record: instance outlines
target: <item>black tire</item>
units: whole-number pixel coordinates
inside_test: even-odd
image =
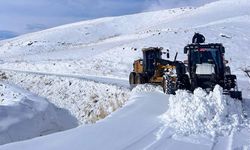
[[[135,84],[144,84],[145,82],[145,80],[142,74],[138,73],[136,73],[135,78]]]
[[[231,70],[229,66],[226,66],[225,69],[225,75],[231,75]]]
[[[164,76],[163,79],[162,84],[163,92],[166,93],[166,88],[167,90],[166,84],[166,80]]]
[[[129,83],[130,85],[134,85],[135,83],[135,77],[136,73],[135,72],[131,72],[129,76]]]
[[[191,83],[190,87],[191,91],[193,91],[198,87],[197,82],[197,78],[195,76],[192,80],[191,78]]]
[[[171,79],[170,77],[164,77],[162,83],[163,88],[163,92],[167,94],[175,94],[175,88],[174,84]]]
[[[226,75],[224,81],[224,88],[228,90],[229,90],[236,87],[236,76],[234,75]]]
[[[177,89],[188,90],[192,89],[191,88],[191,86],[188,75],[184,74],[184,75],[179,76],[177,80],[177,86],[176,84]]]

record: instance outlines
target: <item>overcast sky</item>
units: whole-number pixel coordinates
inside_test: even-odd
[[[64,24],[69,23],[75,22],[83,20],[96,18],[108,16],[113,16],[129,14],[141,12],[146,11],[177,7],[184,6],[196,6],[204,4],[215,0],[0,0],[0,34],[7,33],[15,35],[16,34],[21,34],[40,30]]]

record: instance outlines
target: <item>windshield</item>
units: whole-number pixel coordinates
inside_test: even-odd
[[[216,67],[217,65],[219,69],[220,68],[222,67],[221,58],[220,54],[218,49],[204,48],[200,48],[198,49],[192,50],[191,53],[191,61],[192,65],[200,64],[204,63],[215,64]]]

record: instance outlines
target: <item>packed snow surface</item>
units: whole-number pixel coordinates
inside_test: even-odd
[[[231,132],[233,128],[237,128],[243,123],[244,119],[242,104],[240,100],[233,99],[228,96],[223,95],[223,89],[217,85],[211,93],[207,94],[207,92],[200,88],[196,89],[193,94],[189,92],[181,90],[177,91],[176,95],[171,95],[169,99],[169,108],[165,114],[160,117],[166,124],[166,126],[171,127],[176,129],[176,132],[187,135],[194,134],[208,134],[212,136],[215,134],[223,135]]]
[[[250,45],[250,5],[249,0],[221,0],[198,8],[179,8],[118,17],[112,17],[76,23],[18,37],[0,42],[0,68],[5,74],[2,79],[10,84],[14,84],[31,92],[38,97],[45,97],[50,104],[54,104],[57,110],[66,110],[79,122],[84,124],[74,129],[29,140],[24,142],[12,143],[0,147],[0,149],[9,150],[23,149],[28,150],[39,149],[43,150],[56,149],[108,149],[126,149],[136,150],[145,149],[149,150],[162,149],[178,150],[182,149],[193,150],[243,150],[250,149],[250,125],[248,117],[250,113],[250,80],[243,70],[249,68],[250,53],[249,49]],[[178,52],[177,60],[184,60],[188,58],[183,52],[183,47],[191,41],[194,31],[204,34],[208,43],[223,43],[226,49],[225,56],[233,74],[237,75],[239,89],[243,92],[243,102],[238,102],[226,96],[221,96],[221,89],[217,87],[213,92],[207,94],[198,88],[193,95],[184,91],[179,91],[176,96],[170,96],[162,93],[161,88],[148,85],[137,86],[131,93],[128,89],[128,77],[133,65],[133,61],[142,57],[141,48],[156,46],[170,50],[171,61],[176,52]],[[44,119],[54,116],[53,111],[49,113]],[[15,137],[26,137],[15,131]],[[24,114],[20,112],[15,115],[18,119]],[[12,132],[9,128],[5,128],[4,132]],[[16,108],[10,107],[7,112],[11,111]],[[38,105],[32,105],[36,111]],[[33,123],[26,122],[29,127]],[[33,128],[29,131],[33,133]]]
[[[166,126],[166,122],[163,122],[161,117],[168,110],[169,104],[168,100],[169,96],[161,92],[157,87],[146,85],[145,88],[147,90],[142,90],[144,86],[139,86],[134,89],[133,93],[124,107],[111,114],[109,117],[92,125],[87,125],[81,126],[75,129],[46,136],[23,142],[9,144],[0,147],[1,150],[12,150],[21,148],[27,150],[33,150],[35,144],[40,146],[34,148],[38,150],[71,149],[90,149],[96,150],[100,149],[109,150],[120,150],[124,149],[129,150],[161,150],[165,149],[178,150],[186,149],[195,150],[227,150],[228,148],[233,149],[248,149],[248,145],[250,145],[250,139],[249,141],[250,131],[246,127],[239,131],[233,129],[228,135],[220,136],[206,136],[202,133],[198,134],[186,135],[179,134],[176,129]]]

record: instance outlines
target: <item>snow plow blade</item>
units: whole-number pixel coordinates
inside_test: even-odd
[[[242,97],[242,92],[240,91],[224,91],[223,93],[224,95],[228,95],[232,98],[235,99],[240,100],[244,99]]]

